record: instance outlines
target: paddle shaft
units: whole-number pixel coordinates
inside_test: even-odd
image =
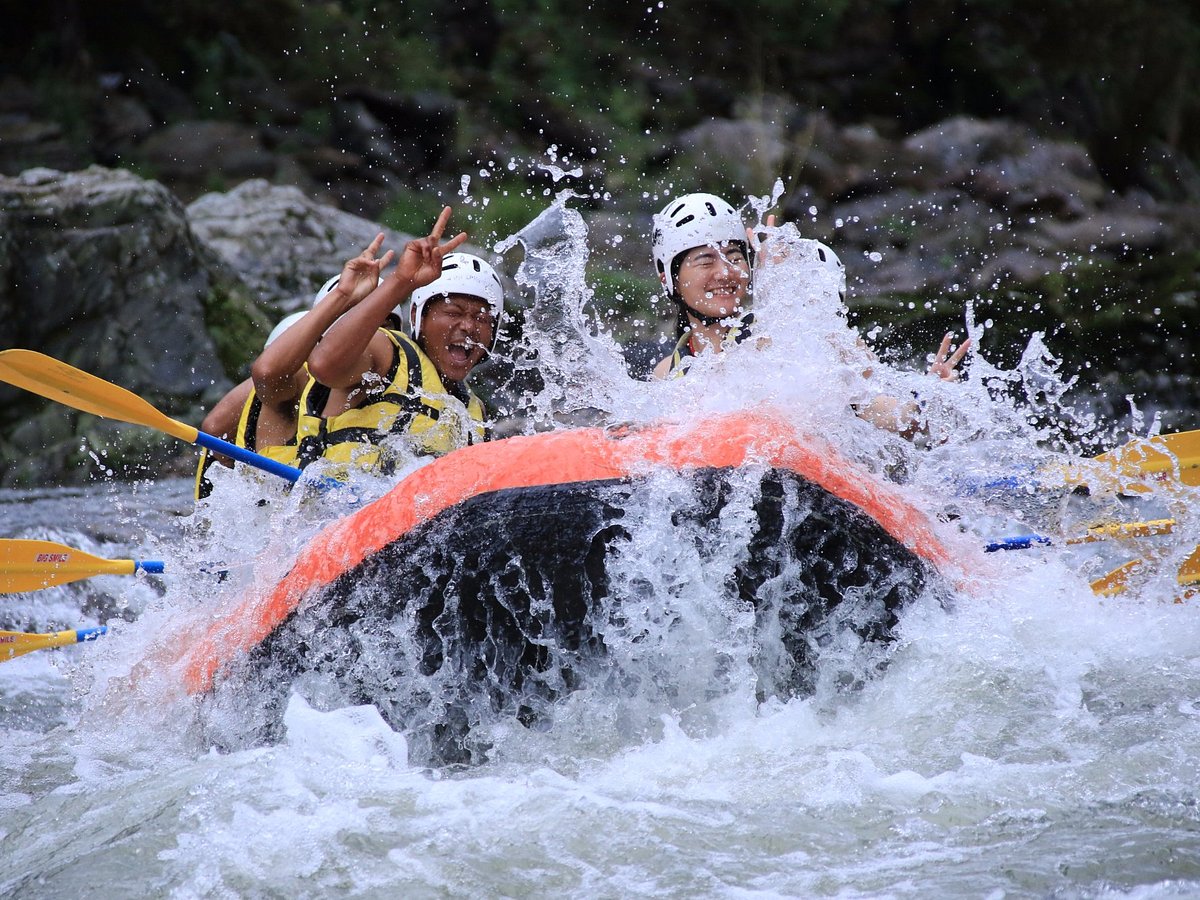
[[[1093,542],[1112,538],[1124,539],[1154,536],[1172,533],[1176,523],[1174,519],[1162,519],[1142,522],[1131,522],[1092,526],[1085,535],[1069,538],[1063,542],[1069,545]],[[1041,535],[1032,534],[1001,538],[986,545],[985,552],[994,552],[1004,550],[1026,549],[1037,544],[1053,544],[1053,539]]]
[[[258,454],[239,446],[203,432],[197,430],[197,437],[193,443],[283,478],[294,484],[301,476],[302,470]]]

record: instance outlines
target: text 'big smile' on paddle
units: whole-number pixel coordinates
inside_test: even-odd
[[[152,574],[163,574],[164,564],[160,561],[140,561],[129,559],[105,559],[63,544],[44,540],[0,539],[0,593],[19,593],[35,591],[100,575],[130,575],[140,571]]]
[[[106,633],[106,627],[82,629],[74,629],[48,633],[31,633],[0,631],[0,662],[7,661],[19,656],[41,649],[55,648],[93,640]]]
[[[38,352],[21,349],[0,351],[0,380],[23,389],[79,410],[99,416],[155,429],[192,444],[204,447],[293,482],[301,478],[301,470],[253,452],[200,431],[196,428],[167,416],[142,398],[125,389]]]

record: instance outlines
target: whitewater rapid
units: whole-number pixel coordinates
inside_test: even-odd
[[[667,551],[666,503],[646,503],[624,559],[647,617],[668,603],[683,623],[635,663],[643,681],[563,697],[549,729],[493,723],[490,759],[470,768],[423,766],[372,706],[320,710],[299,696],[288,700],[278,741],[224,751],[212,742],[212,717],[246,715],[234,702],[215,710],[163,692],[148,658],[238,592],[279,577],[331,511],[252,476],[220,473],[215,499],[194,514],[183,480],[69,491],[0,492],[4,537],[44,537],[107,555],[166,559],[164,578],[105,578],[4,601],[5,626],[32,631],[109,622],[107,641],[23,657],[0,666],[0,895],[19,897],[108,896],[711,897],[1180,897],[1200,895],[1200,818],[1195,775],[1200,752],[1200,613],[1194,600],[1177,601],[1171,570],[1200,539],[1183,517],[1177,533],[1134,545],[1054,545],[984,556],[950,598],[929,592],[906,610],[878,675],[865,666],[853,687],[830,677],[803,699],[760,698],[751,658],[754,628],[719,601],[722,567],[737,557],[736,521],[713,556]],[[629,380],[612,339],[596,326],[583,277],[586,228],[566,207],[524,234],[525,278],[540,296],[528,339],[549,376],[547,388],[521,398],[533,429],[581,419],[639,423],[725,411],[763,400],[793,408],[798,426],[817,427],[842,452],[900,489],[952,542],[967,543],[1117,512],[1135,517],[1186,511],[1190,488],[1153,502],[1071,494],[1034,477],[1059,458],[1010,387],[1060,379],[1035,345],[1022,369],[1004,373],[986,364],[986,329],[964,317],[982,349],[965,381],[950,385],[864,359],[823,284],[813,288],[816,305],[758,300],[772,343],[703,361],[680,382],[653,385]],[[855,419],[847,409],[872,390],[922,393],[935,439],[916,449]],[[1122,597],[1098,599],[1087,583],[1137,549],[1158,554],[1163,572]],[[1016,489],[978,487],[1015,473]],[[679,487],[663,480],[654,487],[665,498]]]

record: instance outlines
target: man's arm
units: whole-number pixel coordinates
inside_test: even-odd
[[[311,310],[265,349],[255,361],[251,370],[256,392],[265,405],[275,408],[294,402],[303,390],[308,378],[302,367],[331,325],[370,294],[378,286],[380,272],[394,258],[391,250],[380,259],[374,258],[385,237],[381,232],[363,252],[346,263],[335,287],[319,300]]]
[[[390,341],[378,332],[389,314],[417,288],[430,284],[441,275],[442,258],[466,241],[467,233],[460,233],[442,245],[441,239],[452,210],[446,206],[428,236],[408,242],[401,254],[396,268],[375,290],[331,327],[308,357],[309,371],[314,378],[332,388],[351,390],[360,385],[365,373],[385,374],[390,365],[394,351]]]

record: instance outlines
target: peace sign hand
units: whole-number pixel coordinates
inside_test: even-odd
[[[755,228],[746,227],[747,245],[754,251],[760,265],[764,263],[776,264],[785,260],[788,254],[787,246],[774,241],[771,245],[771,252],[764,255],[767,245],[766,235],[759,233]],[[765,226],[769,228],[776,228],[776,216],[772,214],[766,217]]]
[[[378,284],[380,273],[390,263],[394,256],[394,251],[390,250],[381,258],[375,259],[386,236],[381,232],[362,253],[346,262],[338,281],[337,285],[346,295],[349,306],[354,305],[372,292]]]
[[[401,255],[393,277],[409,282],[410,290],[430,284],[441,275],[443,257],[463,244],[468,238],[467,232],[462,232],[449,239],[445,244],[441,244],[442,236],[451,214],[451,209],[448,205],[442,211],[428,236],[408,242]]]
[[[972,345],[972,341],[969,337],[951,353],[953,334],[948,332],[944,336],[927,373],[945,381],[957,381],[961,375],[957,367]]]

